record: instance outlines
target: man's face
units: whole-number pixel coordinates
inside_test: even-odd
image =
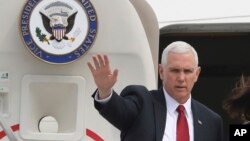
[[[163,85],[165,89],[171,97],[181,104],[185,103],[190,96],[192,88],[193,88],[194,84],[197,80],[200,72],[200,67],[195,66],[195,61],[194,56],[192,52],[184,53],[174,53],[170,52],[168,56],[168,60],[167,64],[161,64],[159,65],[159,69],[160,77],[163,83]]]

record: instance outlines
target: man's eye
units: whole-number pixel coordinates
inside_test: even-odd
[[[188,69],[184,70],[184,73],[191,73],[195,70],[191,69]]]
[[[184,72],[182,73],[188,74],[193,73],[194,70],[192,69],[183,69],[185,70],[177,69],[170,69],[170,72],[177,73]]]

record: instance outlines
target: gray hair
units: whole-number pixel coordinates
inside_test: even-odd
[[[173,42],[166,47],[162,53],[161,64],[165,64],[167,63],[168,55],[170,52],[177,53],[186,53],[190,51],[193,53],[195,61],[196,64],[194,65],[198,66],[198,55],[195,49],[189,44],[183,41],[176,41],[174,42]]]

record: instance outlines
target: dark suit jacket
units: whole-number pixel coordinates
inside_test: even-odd
[[[132,85],[127,87],[121,92],[120,96],[114,91],[110,101],[103,105],[95,101],[95,106],[101,115],[121,131],[121,141],[162,141],[165,128],[166,117],[166,113],[167,109],[163,89],[149,91],[143,86]],[[202,104],[192,98],[191,102],[191,106],[193,114],[194,130],[194,141],[223,141],[223,125],[221,117],[217,114]]]

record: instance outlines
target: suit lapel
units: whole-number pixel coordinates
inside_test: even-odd
[[[199,141],[204,139],[204,136],[202,135],[203,131],[203,122],[201,118],[199,117],[201,117],[200,114],[202,114],[202,113],[198,111],[198,107],[195,103],[193,99],[192,100],[191,105],[193,116],[194,132],[194,141]]]
[[[155,126],[156,134],[156,141],[162,141],[164,133],[166,121],[166,110],[167,112],[165,98],[164,96],[163,89],[159,89],[156,93],[153,92],[152,94],[154,98],[153,105],[154,105],[155,117],[155,124],[156,128]]]

